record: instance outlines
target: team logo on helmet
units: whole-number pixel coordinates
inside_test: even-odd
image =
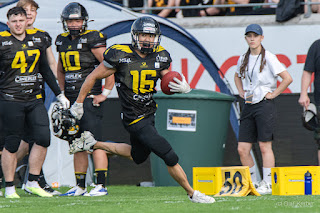
[[[143,16],[135,20],[131,27],[132,46],[137,49],[143,53],[151,53],[155,51],[159,46],[160,45],[161,35],[160,26],[158,22],[152,18],[147,16]],[[139,41],[139,34],[142,34],[140,33],[150,34],[154,34],[154,41],[152,42],[143,42]]]
[[[69,110],[64,110],[61,104],[56,102],[53,106],[51,117],[52,127],[54,136],[55,136],[61,139],[66,140],[70,142],[78,136],[79,130],[79,120],[78,120],[71,114]]]
[[[76,2],[71,2],[73,3],[69,3],[63,10],[61,16],[61,21],[63,24],[63,28],[65,32],[69,32],[72,35],[79,35],[80,33],[85,31],[87,27],[87,23],[89,18],[88,14],[86,10],[81,4]],[[70,20],[74,19],[79,19],[83,20],[83,24],[81,28],[74,27],[70,27],[68,28],[66,20]]]

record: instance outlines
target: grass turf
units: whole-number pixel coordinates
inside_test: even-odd
[[[43,212],[47,213],[64,212],[86,213],[95,212],[119,212],[123,213],[128,212],[173,212],[177,213],[184,212],[257,212],[310,212],[320,212],[320,196],[275,196],[267,195],[259,197],[254,196],[240,197],[217,197],[215,204],[196,204],[189,201],[184,190],[180,187],[147,187],[125,186],[108,186],[109,195],[101,197],[62,197],[56,196],[52,198],[42,198],[24,193],[20,188],[16,192],[22,197],[19,199],[6,199],[0,196],[0,212],[28,212],[32,213]],[[58,190],[65,193],[69,188],[63,187]]]

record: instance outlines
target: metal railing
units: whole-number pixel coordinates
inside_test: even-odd
[[[275,6],[278,4],[276,3],[260,3],[240,4],[233,4],[213,5],[197,5],[183,6],[163,7],[148,7],[147,0],[142,0],[144,1],[144,5],[143,7],[139,7],[127,8],[136,11],[140,11],[144,10],[146,13],[150,13],[155,10],[172,9],[202,9],[214,7],[215,8],[222,8],[241,7],[256,7],[271,6]],[[307,7],[305,13],[304,11],[304,16],[305,18],[309,18],[311,16],[312,12],[312,5],[319,5],[320,7],[320,2],[311,2],[311,0],[306,1],[308,2],[301,2],[300,5],[306,5]],[[129,5],[128,0],[123,0],[123,5]]]

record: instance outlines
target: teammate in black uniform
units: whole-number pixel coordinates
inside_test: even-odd
[[[88,18],[88,14],[85,8],[79,3],[74,2],[67,5],[63,10],[61,17],[63,27],[66,32],[59,35],[56,40],[57,51],[59,52],[58,71],[58,79],[61,90],[64,90],[67,97],[72,103],[76,100],[81,87],[86,78],[103,59],[103,53],[106,48],[106,38],[101,32],[94,30],[86,30]],[[78,196],[82,195],[89,196],[100,196],[108,194],[105,184],[105,179],[108,166],[108,159],[105,150],[94,150],[93,155],[95,170],[97,177],[97,186],[87,193],[85,179],[88,166],[88,156],[87,152],[79,152],[74,155],[74,166],[77,185],[61,196]],[[96,82],[84,104],[85,113],[80,122],[80,132],[87,130],[92,131],[101,140],[102,113],[102,106],[108,95],[111,91],[114,85],[114,76],[105,79],[105,87],[102,93],[102,80]]]
[[[52,44],[52,39],[50,35],[45,31],[35,28],[33,25],[36,19],[37,13],[39,6],[34,0],[19,0],[16,6],[25,8],[27,15],[27,28],[28,34],[33,35],[34,42],[43,43],[46,50],[46,55],[49,65],[55,76],[57,71],[57,63],[52,51],[51,42]],[[30,151],[35,141],[28,127],[25,130],[25,134],[17,152],[17,160],[18,162],[24,158]],[[43,172],[41,169],[39,183],[40,187],[49,193],[53,195],[58,195],[62,193],[52,189],[47,183],[44,176]],[[43,102],[45,99],[45,85],[41,74],[39,74],[38,79],[40,83],[40,86],[42,90]],[[26,181],[24,180],[24,185]],[[28,174],[25,176],[28,177]],[[25,185],[22,187],[25,188]]]
[[[48,116],[42,100],[41,90],[39,86],[38,73],[40,72],[63,106],[68,107],[70,103],[68,99],[62,94],[49,67],[46,59],[44,46],[39,42],[35,42],[32,36],[26,32],[27,22],[26,13],[24,9],[20,7],[14,7],[7,12],[8,21],[7,24],[11,31],[5,31],[0,33],[0,111],[0,115],[4,124],[5,144],[2,155],[2,166],[6,183],[5,196],[8,198],[20,198],[16,191],[13,182],[17,160],[16,155],[18,148],[24,132],[25,122],[29,125],[36,142],[31,151],[29,161],[29,178],[26,187],[30,192],[43,197],[51,197],[52,195],[46,192],[39,186],[38,182],[40,171],[46,155],[47,148],[50,144],[50,133]]]
[[[159,135],[154,125],[154,114],[157,108],[156,104],[152,97],[155,92],[155,88],[157,80],[167,73],[171,62],[171,58],[169,54],[160,44],[160,26],[152,17],[139,17],[133,24],[131,28],[132,44],[114,45],[107,49],[104,54],[104,60],[87,78],[83,85],[76,101],[72,106],[70,110],[73,115],[79,118],[82,116],[83,110],[82,104],[88,92],[90,91],[97,79],[103,78],[113,74],[115,75],[117,89],[122,106],[122,117],[123,123],[126,129],[130,134],[131,145],[123,144],[96,142],[92,135],[88,132],[83,133],[80,138],[75,140],[69,149],[71,153],[80,150],[79,146],[72,146],[75,145],[84,144],[83,150],[87,150],[89,146],[95,144],[95,148],[104,149],[113,153],[132,158],[135,163],[139,164],[145,161],[151,152],[163,159],[166,164],[170,174],[186,191],[189,197],[192,202],[211,203],[215,202],[214,198],[204,195],[198,191],[194,191],[189,184],[185,173],[178,163],[178,157],[166,139]],[[171,92],[186,93],[190,91],[190,87],[184,78],[182,82],[176,79],[176,83],[171,82]]]

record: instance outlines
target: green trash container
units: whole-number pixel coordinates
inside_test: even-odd
[[[160,135],[167,139],[179,157],[179,163],[184,170],[192,187],[192,167],[215,167],[223,165],[224,146],[226,142],[231,104],[236,99],[232,96],[221,93],[211,91],[195,89],[186,94],[181,94],[167,95],[161,92],[154,95],[154,98],[158,105],[158,109],[156,113],[155,125]],[[169,174],[166,166],[163,160],[152,153],[151,158],[151,169],[154,182],[156,186],[179,186]]]

